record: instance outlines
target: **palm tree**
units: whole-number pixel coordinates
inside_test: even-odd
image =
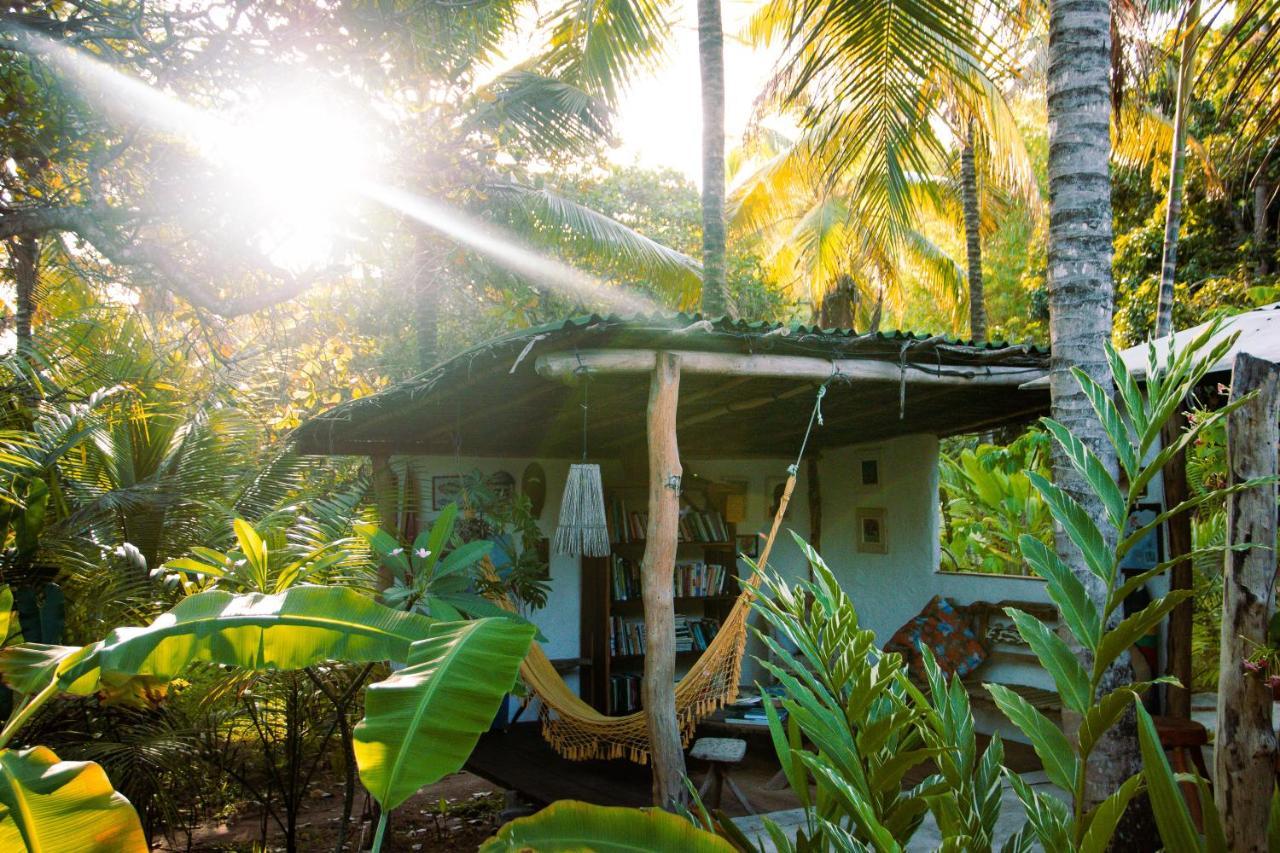
[[[1053,357],[1050,376],[1052,416],[1082,440],[1097,457],[1108,476],[1117,476],[1116,458],[1098,416],[1071,371],[1080,368],[1106,389],[1112,388],[1104,347],[1111,334],[1114,291],[1111,272],[1113,247],[1110,173],[1111,55],[1110,3],[1106,0],[1049,0],[1048,81],[1050,213],[1048,250],[1050,334]],[[1086,808],[1106,797],[1141,767],[1132,715],[1103,736],[1089,765]],[[1106,511],[1058,447],[1054,447],[1054,482],[1075,499],[1103,530]],[[1100,606],[1107,593],[1063,530],[1056,531],[1056,552]],[[1108,687],[1133,680],[1127,654],[1121,656],[1107,671],[1103,681]],[[1119,849],[1137,848],[1140,840],[1122,825],[1114,845]],[[1075,652],[1088,666],[1088,650],[1079,647]]]
[[[779,215],[778,222],[789,220],[830,231],[856,232],[854,239],[832,241],[826,233],[816,245],[846,268],[831,270],[810,262],[820,279],[812,289],[815,297],[846,275],[864,283],[867,293],[901,302],[904,296],[892,294],[907,267],[923,268],[935,294],[957,305],[968,301],[970,333],[980,338],[986,328],[981,263],[982,196],[998,185],[1038,204],[1038,193],[1026,149],[997,78],[1000,69],[984,55],[998,53],[974,22],[988,10],[977,4],[922,4],[906,15],[892,3],[834,4],[818,12],[776,1],[764,7],[751,22],[751,33],[758,44],[781,38],[787,46],[767,97],[794,115],[803,129],[796,149],[813,162],[785,171],[765,165],[770,177],[803,175],[816,202],[812,217]],[[953,210],[965,234],[967,262],[962,268],[923,235],[919,225],[923,211],[950,217]],[[735,215],[742,215],[758,190],[758,177],[735,191]],[[960,155],[954,158],[939,127],[946,125]]]
[[[703,118],[702,141],[702,173],[703,275],[702,308],[704,315],[719,315],[725,312],[727,305],[725,273],[726,235],[725,216],[725,134],[724,125],[725,95],[722,17],[720,0],[698,0],[698,40],[701,76],[701,98]]]

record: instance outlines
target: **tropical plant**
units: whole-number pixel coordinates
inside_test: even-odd
[[[1112,376],[1124,408],[1113,402],[1104,386],[1077,367],[1072,373],[1094,410],[1126,479],[1122,487],[1090,447],[1058,421],[1047,418],[1042,422],[1104,513],[1103,523],[1096,523],[1077,498],[1033,471],[1029,476],[1103,596],[1099,602],[1056,552],[1028,534],[1021,537],[1022,554],[1045,582],[1075,648],[1039,621],[1013,608],[1006,611],[1053,680],[1067,712],[1080,716],[1079,734],[1074,743],[1040,711],[1005,685],[985,685],[1000,709],[1029,738],[1052,783],[1071,796],[1071,805],[1009,777],[1029,816],[1027,830],[1047,849],[1104,850],[1130,801],[1141,789],[1142,776],[1126,777],[1103,801],[1092,805],[1086,788],[1090,758],[1105,733],[1122,720],[1140,694],[1165,679],[1133,684],[1109,681],[1109,671],[1136,641],[1193,592],[1175,589],[1121,620],[1121,607],[1128,596],[1171,567],[1168,562],[1123,579],[1119,568],[1128,552],[1168,519],[1258,482],[1207,491],[1165,511],[1131,531],[1128,520],[1146,488],[1174,455],[1184,453],[1204,432],[1240,405],[1235,402],[1194,423],[1166,447],[1156,448],[1164,424],[1232,344],[1234,335],[1212,343],[1219,330],[1213,326],[1184,349],[1160,361],[1151,349],[1143,391],[1112,347],[1106,347]],[[1085,650],[1089,664],[1083,663],[1076,648]]]
[[[366,722],[356,731],[361,779],[385,806],[374,848],[381,846],[388,811],[413,790],[459,768],[481,732],[487,728],[532,639],[533,628],[508,618],[444,623],[388,608],[346,588],[300,585],[272,595],[257,593],[235,595],[218,589],[194,594],[145,628],[118,629],[103,640],[81,648],[22,644],[0,651],[0,672],[23,699],[0,733],[0,838],[39,850],[54,835],[62,847],[89,850],[143,850],[146,846],[137,815],[96,764],[59,761],[50,749],[38,746],[18,750],[9,746],[34,714],[60,694],[90,695],[106,684],[141,676],[161,681],[172,680],[196,660],[251,670],[296,670],[334,660],[369,662],[391,659],[408,665],[377,687],[379,699],[367,701]]]
[[[943,497],[942,547],[952,564],[943,568],[1021,575],[1029,572],[1021,551],[1020,536],[1026,532],[1047,545],[1052,544],[1052,520],[1047,506],[1028,478],[1029,470],[1048,478],[1048,437],[1043,431],[1031,430],[1004,447],[984,444],[941,457],[940,484]]]
[[[459,511],[457,503],[451,503],[442,510],[429,529],[422,531],[408,547],[400,543],[389,533],[372,523],[359,523],[355,531],[367,540],[382,569],[388,571],[390,583],[380,594],[389,606],[441,619],[457,620],[469,616],[513,616],[476,590],[485,573],[485,561],[494,545],[489,539],[460,543],[455,540],[455,526]]]

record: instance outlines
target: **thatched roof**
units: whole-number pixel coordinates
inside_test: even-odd
[[[492,456],[576,457],[581,451],[581,388],[540,375],[536,366],[560,355],[669,350],[716,355],[716,364],[742,356],[768,356],[772,365],[832,364],[874,367],[873,378],[835,379],[824,401],[825,426],[815,435],[814,447],[849,445],[913,433],[954,434],[986,429],[1048,412],[1047,391],[1017,391],[1016,385],[1040,375],[1048,366],[1048,352],[1033,346],[975,342],[897,332],[867,333],[678,315],[643,317],[591,316],[526,330],[473,347],[414,378],[371,396],[343,404],[299,426],[293,438],[301,452],[339,454],[405,453]],[[703,369],[682,377],[678,428],[681,454],[689,458],[785,456],[795,452],[808,419],[817,381],[779,375],[718,375]],[[589,442],[593,458],[614,458],[644,448],[648,377],[640,373],[591,374],[587,384],[590,399]]]

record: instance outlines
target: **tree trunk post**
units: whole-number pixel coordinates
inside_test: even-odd
[[[686,801],[684,785],[685,767],[675,699],[675,644],[673,578],[678,536],[680,482],[683,473],[677,446],[676,420],[680,378],[680,358],[669,353],[658,353],[651,379],[647,415],[649,470],[649,513],[642,569],[642,586],[646,652],[644,662],[643,696],[649,734],[654,804],[671,811]]]
[[[1186,131],[1187,116],[1194,77],[1193,68],[1199,34],[1200,0],[1191,0],[1186,16],[1186,32],[1181,40],[1175,98],[1175,110],[1170,157],[1170,167],[1160,282],[1155,327],[1155,337],[1165,337],[1173,332],[1172,318],[1174,299],[1174,288],[1185,175]]]
[[[980,207],[974,146],[975,139],[974,120],[970,118],[967,124],[961,156],[962,201],[965,234],[970,326],[970,337],[979,341],[986,339],[986,321],[985,300],[981,250],[981,226]]]
[[[1228,545],[1249,547],[1245,550],[1227,550],[1224,562],[1224,585],[1215,758],[1215,800],[1224,824],[1228,849],[1242,853],[1267,850],[1270,801],[1274,785],[1275,738],[1272,726],[1272,691],[1261,674],[1248,673],[1242,666],[1243,660],[1266,642],[1276,583],[1277,486],[1273,483],[1231,494],[1228,498]],[[1255,390],[1258,396],[1227,416],[1229,485],[1277,474],[1277,445],[1280,440],[1280,365],[1240,352],[1234,362],[1230,399],[1234,401]]]
[[[701,306],[703,315],[723,315],[728,307],[725,272],[726,238],[725,211],[725,150],[724,112],[725,90],[722,15],[720,0],[698,0],[697,4],[703,126],[702,131],[702,187],[701,194],[703,237],[703,280]]]
[[[1267,178],[1266,174],[1269,164],[1269,159],[1264,161],[1258,171],[1254,186],[1254,192],[1252,234],[1256,257],[1255,272],[1258,276],[1268,275],[1271,271],[1270,244],[1268,236],[1268,210],[1275,188]]]
[[[1194,602],[1187,599],[1170,613],[1167,634],[1167,658],[1169,674],[1177,678],[1182,686],[1169,686],[1167,690],[1167,715],[1189,720],[1191,708],[1192,653],[1191,648]],[[1194,581],[1193,568],[1188,556],[1192,549],[1191,513],[1183,512],[1167,521],[1169,559],[1178,559],[1169,573],[1170,590],[1191,589]],[[1163,468],[1165,507],[1174,507],[1189,498],[1185,454],[1178,454]],[[1185,409],[1179,407],[1162,431],[1162,442],[1165,447],[1175,441],[1186,426]]]

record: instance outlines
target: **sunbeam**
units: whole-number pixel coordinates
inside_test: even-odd
[[[293,271],[316,264],[328,252],[339,216],[347,211],[354,197],[365,198],[439,232],[539,286],[579,302],[606,306],[611,310],[630,313],[660,311],[657,303],[533,250],[493,225],[481,223],[446,204],[373,180],[369,166],[374,146],[352,129],[355,124],[334,113],[318,93],[292,91],[278,103],[263,105],[250,121],[235,122],[194,107],[75,50],[24,30],[9,26],[6,31],[22,49],[38,55],[100,102],[105,115],[137,122],[184,141],[194,151],[246,187],[239,203],[252,206],[275,224],[260,236],[271,262]]]

